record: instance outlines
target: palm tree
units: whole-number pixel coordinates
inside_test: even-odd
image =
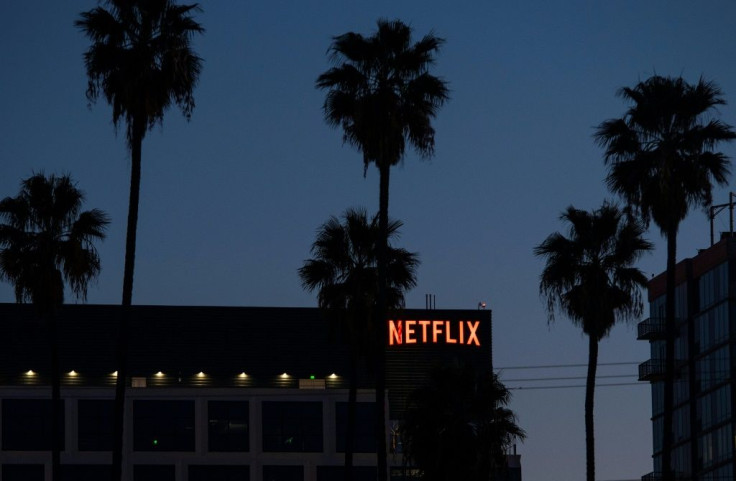
[[[299,271],[303,287],[309,291],[318,290],[318,304],[331,319],[339,321],[350,348],[350,365],[348,411],[345,456],[345,468],[346,481],[352,480],[352,465],[354,448],[358,361],[368,348],[365,341],[376,328],[371,324],[378,292],[377,259],[377,247],[379,243],[378,221],[376,216],[369,220],[365,210],[348,209],[340,219],[332,217],[317,230],[317,237],[310,250],[315,257],[306,261]],[[404,307],[404,293],[416,285],[415,271],[419,261],[416,254],[388,245],[388,305],[392,310]],[[398,221],[390,221],[388,227],[389,239],[397,237],[402,223]]]
[[[424,481],[452,481],[456,480],[479,481],[494,479],[494,475],[505,467],[505,453],[515,439],[523,440],[526,434],[516,423],[515,415],[507,407],[510,401],[510,393],[492,372],[477,372],[469,365],[451,365],[435,368],[430,375],[430,383],[415,390],[409,397],[405,419],[401,427],[401,431],[406,460],[422,470]]]
[[[128,322],[132,296],[141,170],[141,158],[142,142],[148,130],[162,121],[165,111],[174,102],[188,119],[194,107],[193,90],[197,83],[202,61],[191,49],[192,35],[205,31],[191,16],[200,9],[197,4],[179,5],[172,0],[106,0],[106,7],[100,6],[83,13],[75,23],[93,43],[84,55],[88,79],[87,98],[93,102],[102,94],[112,107],[115,127],[125,122],[127,143],[131,153],[131,172],[122,300],[122,310],[118,349],[116,393],[114,424],[115,438],[113,453],[113,467],[114,479],[121,479],[125,384],[127,372]]]
[[[332,59],[337,65],[319,76],[316,84],[318,88],[327,90],[324,106],[325,120],[330,126],[342,128],[344,140],[359,149],[363,154],[364,174],[369,164],[374,163],[379,171],[379,240],[377,253],[378,281],[379,288],[377,305],[375,342],[377,418],[378,465],[379,481],[385,481],[387,477],[384,393],[385,395],[385,350],[386,326],[382,324],[386,314],[387,299],[386,294],[389,184],[390,169],[403,159],[407,142],[422,156],[430,157],[434,150],[434,130],[431,123],[439,108],[449,98],[446,82],[428,73],[443,40],[430,33],[412,45],[411,37],[412,29],[400,21],[378,20],[376,33],[369,37],[352,32],[334,37],[330,50]]]
[[[556,311],[563,312],[575,325],[580,326],[589,339],[589,354],[585,401],[586,458],[587,481],[595,481],[594,406],[594,393],[599,341],[608,334],[617,321],[633,319],[640,315],[643,309],[640,288],[646,286],[647,278],[638,268],[632,267],[643,253],[651,249],[651,244],[642,238],[643,226],[635,219],[625,215],[614,205],[604,203],[599,209],[589,212],[570,207],[561,215],[561,219],[569,224],[568,238],[559,232],[552,233],[534,251],[535,255],[546,258],[546,264],[540,279],[540,294],[545,297],[550,321],[554,321]]]
[[[81,212],[84,196],[68,175],[46,177],[40,172],[23,181],[18,196],[4,198],[0,203],[0,271],[0,278],[13,284],[17,302],[31,302],[48,325],[51,350],[52,384],[52,479],[59,480],[61,441],[59,421],[62,417],[61,407],[59,361],[56,317],[53,312],[64,303],[65,282],[76,297],[86,298],[88,283],[100,272],[100,260],[94,245],[95,241],[104,239],[108,219],[105,213],[96,209]]]
[[[610,167],[606,182],[610,190],[620,195],[642,218],[647,226],[652,219],[667,241],[667,260],[665,318],[666,333],[663,454],[662,461],[665,479],[671,478],[672,419],[674,370],[674,342],[676,335],[675,294],[676,239],[680,222],[685,218],[691,207],[711,205],[713,184],[726,185],[730,164],[729,157],[715,150],[719,143],[731,141],[736,135],[730,126],[712,117],[717,106],[725,104],[720,89],[713,83],[700,79],[694,86],[681,79],[655,75],[631,88],[622,88],[618,94],[631,105],[622,118],[607,120],[599,125],[595,134],[596,141],[605,148],[605,162]]]

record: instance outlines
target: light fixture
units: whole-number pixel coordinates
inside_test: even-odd
[[[159,371],[154,375],[157,377],[163,377],[164,375],[165,374],[161,371]]]
[[[315,376],[314,375],[310,375],[309,379],[311,380],[315,380]]]
[[[280,377],[283,378],[287,378],[290,376],[285,372],[281,374]]]
[[[29,371],[25,372],[25,375],[30,376],[34,376],[36,373],[32,370],[27,370]]]
[[[118,371],[115,371],[110,374],[114,377],[117,377],[118,373]]]
[[[71,370],[68,374],[69,376],[74,377],[78,375],[78,373],[73,370]]]
[[[204,377],[206,376],[204,372],[200,371],[200,372],[196,374],[196,376],[202,378],[200,377]]]
[[[246,378],[247,376],[248,375],[244,372],[242,372],[237,376],[240,378]]]
[[[331,379],[336,379],[338,377],[334,372],[327,377]]]

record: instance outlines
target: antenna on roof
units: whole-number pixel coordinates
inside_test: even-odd
[[[429,310],[436,309],[436,295],[430,294],[425,294],[425,309]]]
[[[713,246],[714,244],[714,219],[716,215],[722,211],[725,207],[729,207],[729,214],[730,218],[729,227],[729,237],[733,237],[734,229],[734,218],[733,214],[734,210],[734,198],[736,195],[734,192],[729,192],[729,202],[724,204],[712,205],[709,209],[710,233],[710,245]]]

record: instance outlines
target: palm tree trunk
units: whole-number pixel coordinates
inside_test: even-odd
[[[595,449],[594,426],[594,400],[595,384],[598,355],[598,339],[593,335],[589,335],[589,356],[587,377],[586,384],[585,407],[586,474],[587,481],[595,481]]]
[[[676,334],[675,304],[676,278],[676,246],[677,224],[668,227],[666,234],[667,240],[666,302],[665,307],[665,371],[663,427],[662,462],[662,468],[663,480],[669,481],[674,479],[671,462],[673,439],[672,430],[673,420],[675,364],[674,353],[674,346]]]
[[[123,481],[123,463],[125,397],[127,374],[127,366],[129,347],[129,327],[131,310],[134,270],[141,173],[141,161],[142,143],[146,126],[144,121],[136,118],[133,125],[133,137],[131,143],[131,173],[128,216],[127,223],[122,303],[118,336],[116,365],[117,370],[114,411],[113,453],[112,476],[113,481]]]
[[[375,325],[375,351],[376,401],[377,481],[387,481],[388,477],[387,458],[387,446],[385,424],[386,420],[385,389],[385,355],[387,302],[387,251],[388,217],[390,166],[386,161],[379,166],[380,179],[379,196],[379,241],[377,253],[378,289],[378,294]]]
[[[358,360],[357,349],[357,342],[354,338],[351,347],[349,381],[349,389],[347,419],[346,439],[345,446],[345,481],[352,481],[353,477],[353,456],[355,447],[356,417],[357,389],[357,364]]]
[[[52,408],[51,430],[52,446],[52,481],[57,481],[61,479],[60,470],[60,458],[62,439],[60,435],[60,420],[63,419],[62,405],[60,391],[60,377],[58,335],[56,318],[53,313],[49,312],[46,316],[49,331],[51,356]]]

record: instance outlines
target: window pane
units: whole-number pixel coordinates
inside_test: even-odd
[[[249,465],[219,465],[215,466],[199,465],[189,465],[189,481],[249,481],[250,477]]]
[[[358,402],[356,406],[354,446],[354,452],[359,453],[367,453],[376,452],[375,424],[376,416],[375,403],[363,402]],[[349,404],[346,402],[338,402],[336,405],[336,448],[337,452],[345,452],[347,431],[348,408]]]
[[[342,466],[317,466],[317,481],[343,481],[345,476],[344,467]],[[375,467],[359,466],[353,466],[353,481],[376,481],[377,472]]]
[[[61,467],[61,481],[93,481],[106,480],[111,478],[111,465],[87,465],[63,464]]]
[[[321,452],[323,443],[322,422],[322,402],[262,402],[263,434],[263,451],[268,452]]]
[[[44,465],[37,465],[9,464],[4,464],[2,467],[2,477],[3,481],[44,481]]]
[[[263,466],[263,481],[303,481],[304,476],[303,473],[303,466]]]
[[[51,433],[52,403],[50,399],[3,399],[2,404],[2,449],[8,451],[42,451],[51,449]],[[62,450],[64,446],[64,426],[63,405],[65,401],[61,400],[62,406],[60,418],[60,435]]]
[[[134,468],[134,481],[175,481],[175,469],[173,465],[136,465]]]
[[[247,401],[208,401],[208,407],[209,451],[233,452],[249,450],[249,405]]]
[[[113,413],[114,401],[110,400],[78,400],[78,449],[81,451],[108,451],[112,450],[113,442]]]
[[[134,451],[193,451],[195,443],[194,428],[194,401],[159,401],[138,400],[134,402]]]

